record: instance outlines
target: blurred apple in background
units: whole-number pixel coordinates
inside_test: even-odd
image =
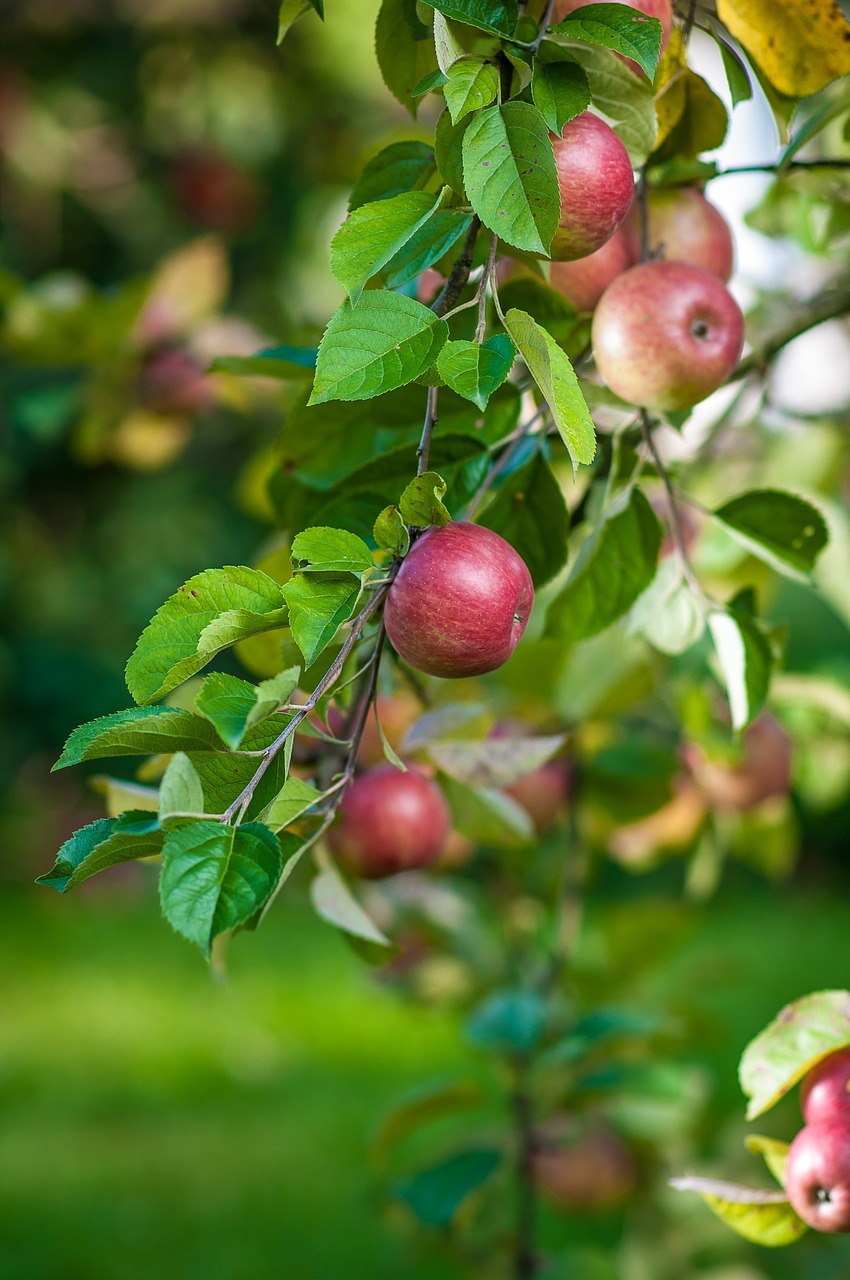
[[[533,1177],[541,1191],[556,1205],[573,1210],[590,1210],[603,1209],[624,1199],[634,1190],[637,1179],[636,1163],[629,1150],[618,1136],[606,1127],[598,1126],[571,1143],[559,1137],[556,1124],[541,1132],[532,1160]]]
[[[770,713],[764,713],[745,730],[742,739],[742,756],[738,764],[721,762],[710,758],[702,747],[689,743],[685,749],[685,758],[696,782],[712,808],[738,812],[753,808],[771,797],[787,795],[790,789],[793,757],[793,744],[786,731]]]

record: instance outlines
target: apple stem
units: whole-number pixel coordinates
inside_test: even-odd
[[[417,449],[417,476],[421,476],[428,468],[430,445],[434,429],[438,420],[437,415],[438,387],[429,387],[427,395],[425,419],[419,445]]]
[[[475,334],[475,342],[480,345],[484,342],[486,330],[486,313],[487,289],[493,278],[497,258],[498,246],[498,236],[493,234],[486,263],[479,287],[477,300],[478,304],[478,321]]]

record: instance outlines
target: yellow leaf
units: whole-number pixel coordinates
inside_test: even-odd
[[[684,50],[681,28],[675,27],[672,32],[669,43],[658,65],[654,81],[655,103],[658,122],[657,147],[662,144],[682,117],[687,101]]]
[[[744,47],[779,92],[792,97],[804,97],[815,93],[840,76],[850,73],[850,27],[834,0],[717,0],[718,15],[730,32]]]
[[[198,323],[213,314],[223,303],[229,287],[229,268],[223,243],[213,235],[189,243],[165,259],[153,275],[147,299],[136,326],[137,337],[144,345],[190,332]]]

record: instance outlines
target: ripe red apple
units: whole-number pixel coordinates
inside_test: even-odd
[[[570,1145],[544,1134],[532,1158],[532,1168],[534,1180],[547,1197],[557,1205],[571,1209],[601,1209],[624,1198],[633,1190],[636,1179],[635,1163],[631,1154],[620,1139],[608,1128],[597,1128]]]
[[[554,827],[565,812],[569,793],[569,777],[567,764],[562,758],[550,761],[505,788],[506,792],[530,815],[537,835],[544,835]]]
[[[451,831],[451,818],[447,803],[440,789],[434,782],[412,769],[402,773],[389,763],[358,776],[350,785],[339,807],[336,820],[328,834],[328,842],[332,850],[350,871],[365,878],[379,878],[433,863],[439,856]]]
[[[624,4],[633,9],[650,17],[659,19],[662,25],[662,38],[661,49],[662,55],[668,44],[673,25],[672,0],[619,0]],[[588,4],[597,2],[597,0],[557,0],[553,12],[552,23],[559,22],[572,12]],[[633,60],[618,54],[624,63],[637,74],[644,75],[641,69]]]
[[[211,407],[215,398],[210,379],[199,363],[182,347],[165,347],[151,353],[144,361],[139,377],[139,398],[142,404],[157,413],[194,415]]]
[[[623,143],[611,127],[588,110],[564,124],[560,137],[552,136],[560,194],[560,216],[550,253],[553,260],[560,261],[583,258],[599,249],[609,240],[628,214],[634,195],[634,179],[631,161]]]
[[[578,312],[592,312],[608,285],[620,274],[636,263],[638,255],[635,251],[634,237],[625,225],[616,230],[614,234],[601,248],[586,256],[572,261],[553,262],[550,269],[550,284],[567,299]]]
[[[731,277],[734,264],[734,247],[730,228],[720,211],[708,201],[696,186],[674,188],[657,188],[649,191],[647,201],[649,251],[653,258],[660,257],[668,261],[678,261],[701,267],[725,282]],[[641,231],[641,211],[636,203],[629,217],[629,228],[640,243]]]
[[[850,1117],[850,1048],[844,1048],[829,1055],[816,1065],[806,1076],[802,1082],[800,1096],[801,1111],[808,1126],[836,1116]]]
[[[428,528],[413,544],[389,590],[385,611],[386,632],[399,655],[411,666],[427,674],[450,678],[479,675],[503,665],[513,652],[526,627],[535,595],[529,571],[515,549],[495,532],[469,522],[455,521],[443,526]]]
[[[735,812],[746,811],[775,796],[786,795],[790,788],[793,757],[793,743],[782,725],[769,713],[764,713],[747,728],[742,736],[742,760],[736,765],[721,763],[710,759],[701,748],[691,743],[686,749],[686,760],[700,788],[714,809]]]
[[[796,1136],[790,1146],[785,1173],[785,1188],[792,1207],[807,1224],[817,1231],[831,1233],[850,1233],[850,1116],[838,1115],[807,1125]]]
[[[675,411],[693,406],[723,384],[732,375],[742,352],[745,324],[739,307],[725,286],[713,275],[699,267],[677,262],[657,261],[637,265],[616,278],[602,296],[593,317],[592,339],[597,368],[613,392],[628,402],[645,408]]]

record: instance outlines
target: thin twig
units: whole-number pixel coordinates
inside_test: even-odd
[[[729,378],[729,382],[734,382],[753,372],[763,373],[771,361],[783,348],[796,338],[825,321],[850,313],[850,288],[827,294],[816,300],[805,314],[797,315],[783,328],[765,340],[760,347],[742,360]]]
[[[555,3],[555,0],[547,0],[547,5],[540,22],[540,27],[537,35],[534,41],[528,46],[529,50],[532,54],[536,54],[547,33],[547,31],[550,25]]]
[[[789,170],[826,169],[846,170],[850,168],[850,159],[832,158],[806,160],[792,160],[784,164],[780,161],[725,167],[719,170],[709,180],[726,176],[738,174],[759,173],[783,173]]]
[[[647,176],[647,167],[645,164],[640,171],[640,177],[637,187],[636,197],[640,218],[640,263],[646,263],[650,257],[648,189]]]
[[[428,387],[425,419],[417,452],[417,477],[421,475],[428,470],[428,465],[431,440],[437,420],[438,387]]]
[[[479,218],[475,215],[470,226],[461,252],[444,287],[433,304],[431,308],[437,316],[443,317],[454,307],[468,280],[472,265],[476,240],[481,224]]]
[[[486,314],[487,288],[493,278],[498,250],[498,236],[493,234],[484,271],[480,284],[477,301],[478,305],[478,321],[475,334],[475,342],[480,345],[484,340],[486,329]]]

